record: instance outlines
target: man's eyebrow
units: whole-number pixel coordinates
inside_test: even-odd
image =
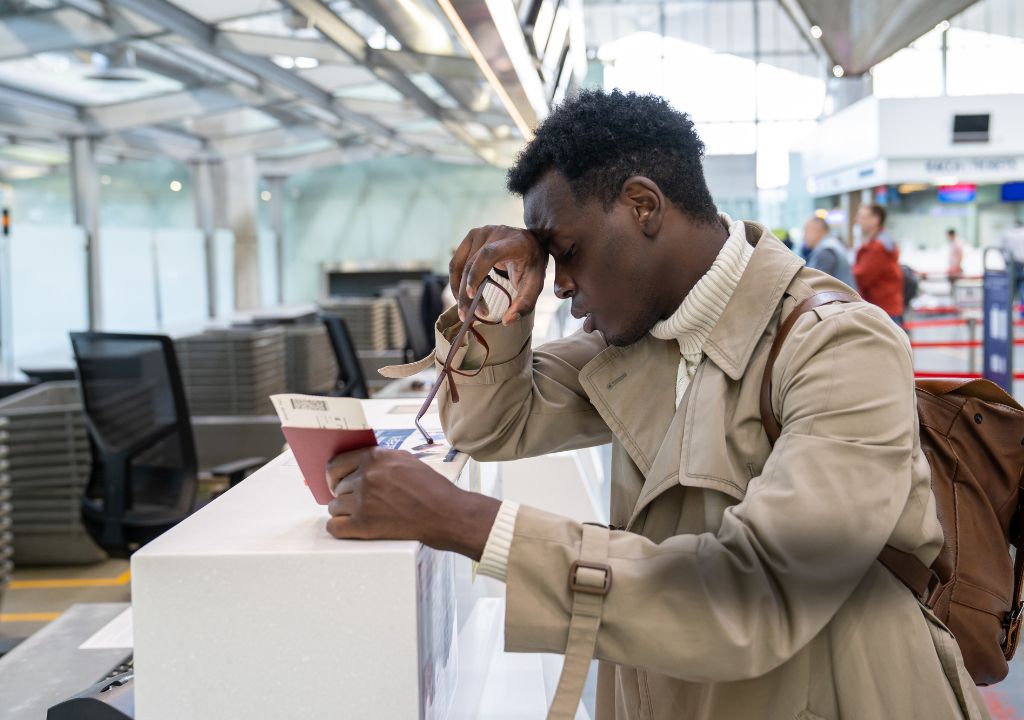
[[[542,228],[534,228],[528,227],[529,232],[534,235],[544,248],[547,250],[553,240],[553,234],[550,230]]]

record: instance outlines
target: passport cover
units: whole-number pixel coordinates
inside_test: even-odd
[[[282,426],[282,431],[295,457],[306,484],[318,504],[327,505],[333,498],[327,479],[327,463],[338,454],[349,451],[378,445],[373,429],[355,430],[292,427]]]

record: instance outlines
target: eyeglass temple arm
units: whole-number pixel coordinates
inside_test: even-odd
[[[432,403],[445,379],[449,378],[449,387],[453,402],[459,402],[458,390],[455,383],[451,381],[452,376],[451,365],[464,337],[470,330],[475,318],[475,313],[483,297],[482,292],[478,291],[470,305],[462,325],[451,343],[440,374],[434,383],[414,421],[416,426],[430,445],[434,442],[430,434],[425,431],[420,422]],[[481,291],[487,282],[494,282],[486,277],[479,287]]]

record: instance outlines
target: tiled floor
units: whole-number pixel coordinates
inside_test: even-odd
[[[58,567],[17,568],[11,585],[4,594],[0,606],[0,638],[22,638],[30,635],[72,605],[78,603],[107,602],[121,602],[130,600],[130,580],[127,560],[110,560],[94,565]]]

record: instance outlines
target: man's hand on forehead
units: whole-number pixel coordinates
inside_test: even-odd
[[[516,293],[508,309],[502,318],[502,322],[507,325],[532,311],[543,286],[547,263],[547,252],[541,241],[528,230],[503,226],[486,226],[471,230],[457,249],[449,266],[452,291],[458,299],[460,315],[465,317],[476,291],[493,268],[497,268],[508,273]]]

